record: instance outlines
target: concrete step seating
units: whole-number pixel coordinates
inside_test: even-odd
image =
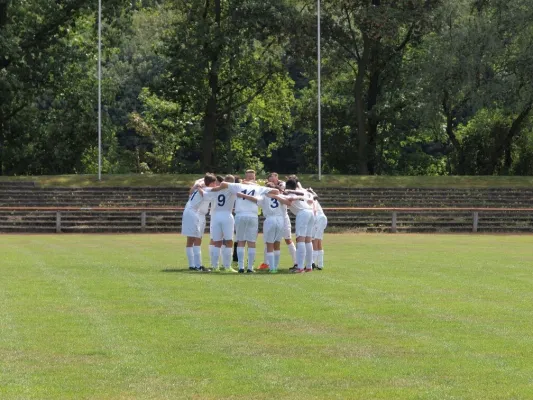
[[[392,211],[359,211],[341,209],[351,207],[446,208],[471,208],[476,207],[499,208],[533,208],[533,189],[462,189],[333,188],[329,189],[317,189],[323,208],[341,208],[327,211],[329,231],[340,231],[391,232]],[[17,211],[0,209],[0,232],[56,232],[60,223],[60,232],[179,232],[181,228],[181,211],[148,210],[142,218],[141,211],[103,211],[91,210],[62,212],[50,211]],[[184,207],[188,196],[188,188],[135,188],[39,188],[32,182],[18,182],[14,184],[0,181],[0,207],[78,207],[82,208],[109,207]],[[397,213],[396,232],[471,232],[473,227],[473,213],[469,211],[401,211]],[[480,212],[478,222],[478,232],[533,232],[533,212],[527,211],[513,212],[501,210]]]

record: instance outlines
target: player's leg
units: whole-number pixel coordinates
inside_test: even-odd
[[[238,265],[238,270],[240,273],[244,273],[245,251],[245,245],[246,243],[244,239],[245,222],[242,215],[236,215],[235,220],[236,245],[237,245],[236,249]]]
[[[313,230],[315,222],[315,217],[311,212],[311,216],[307,223],[307,227],[305,235],[306,235],[305,241],[306,245],[306,250],[305,269],[308,273],[312,271],[313,256],[313,247],[312,240]]]
[[[205,215],[199,215],[199,224],[200,228],[199,231],[200,237],[195,238],[193,246],[194,260],[195,268],[198,270],[202,270],[204,267],[202,261],[202,256],[201,247],[203,235],[205,231],[205,227],[206,223]]]
[[[186,252],[186,256],[188,261],[188,266],[190,270],[195,270],[194,250],[193,249],[195,238],[199,236],[199,217],[197,213],[191,210],[185,210],[182,217],[182,223],[181,234],[186,237],[186,244],[185,248]]]
[[[270,271],[273,271],[275,269],[274,248],[275,225],[272,218],[267,217],[264,223],[264,227],[263,231],[267,256],[266,256]]]
[[[280,244],[281,240],[283,237],[284,223],[282,219],[280,218],[276,218],[276,229],[274,239],[274,271],[278,271],[280,260],[280,254],[281,256],[280,248]]]
[[[233,250],[233,235],[235,223],[234,222],[234,218],[232,214],[225,214],[223,217],[222,230],[222,234],[225,240],[226,247],[223,251],[222,256],[223,267],[226,272],[238,272],[231,267],[231,263]]]
[[[288,250],[292,260],[293,267],[294,269],[297,265],[296,251],[296,247],[292,239],[291,230],[292,232],[292,226],[290,218],[288,214],[285,214],[284,218],[283,237],[287,246],[288,246]]]
[[[224,239],[222,226],[223,222],[219,215],[215,215],[211,227],[211,236],[213,243],[213,248],[211,252],[211,266],[214,271],[218,270],[219,261],[222,244]]]
[[[314,242],[315,250],[317,254],[317,259],[316,263],[317,269],[322,270],[324,266],[324,257],[323,240],[324,232],[327,226],[327,218],[324,214],[318,218],[317,229],[315,230],[313,238],[314,238]]]
[[[297,214],[296,219],[295,229],[296,239],[296,247],[297,267],[293,272],[304,272],[304,268],[306,259],[306,245],[307,227],[311,217],[313,213],[303,210]]]
[[[263,234],[264,252],[263,251],[264,256],[263,263],[257,268],[260,270],[268,270],[269,268],[267,256],[267,248],[265,240],[265,228],[266,218],[263,222]]]
[[[247,245],[247,252],[248,258],[247,271],[253,271],[256,255],[256,242],[258,234],[258,218],[256,217],[247,216],[245,225],[243,235],[244,240]]]

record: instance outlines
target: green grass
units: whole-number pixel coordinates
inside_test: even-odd
[[[182,237],[174,235],[1,235],[0,247],[0,399],[220,399],[533,399],[533,236],[441,235],[331,235],[326,236],[326,270],[309,274],[248,275],[206,274],[186,272]],[[286,246],[282,246],[282,264],[288,265]]]
[[[529,176],[367,176],[345,175],[323,175],[320,181],[317,175],[302,174],[298,176],[305,185],[315,187],[387,187],[410,188],[489,188],[494,187],[529,188],[533,186],[533,177]],[[143,175],[139,174],[108,175],[104,174],[99,182],[96,175],[69,175],[47,176],[0,177],[0,181],[33,181],[44,187],[62,186],[68,187],[107,186],[190,186],[201,174],[192,175],[166,174]],[[258,176],[258,178],[265,178],[265,176]],[[282,178],[286,175],[280,174]]]

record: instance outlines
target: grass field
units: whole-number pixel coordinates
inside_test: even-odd
[[[408,188],[491,188],[495,187],[514,188],[533,188],[533,176],[367,176],[345,175],[323,175],[320,181],[317,175],[305,174],[298,175],[305,186],[320,187],[353,187],[364,188],[369,187],[373,188],[377,187]],[[122,174],[118,175],[103,174],[100,182],[95,175],[68,175],[46,176],[28,176],[12,177],[0,176],[0,182],[9,181],[13,182],[24,181],[32,181],[43,187],[54,187],[123,186],[189,186],[201,175],[171,174]],[[265,174],[259,174],[258,178],[265,179]],[[280,177],[284,178],[286,174],[280,173]]]
[[[298,275],[283,274],[273,275],[203,274],[186,271],[182,237],[174,235],[0,235],[0,399],[464,399],[533,399],[533,236],[435,235],[329,235],[326,239],[326,270]],[[283,245],[283,264],[290,264]]]

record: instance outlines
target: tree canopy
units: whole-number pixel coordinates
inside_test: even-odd
[[[533,173],[533,2],[525,0],[323,0],[321,17],[322,169],[324,173],[395,175],[527,175]],[[103,4],[103,172],[201,173],[207,171],[241,171],[249,167],[262,171],[314,173],[318,169],[317,60],[317,23],[315,2],[283,0],[262,1],[256,0],[106,0]],[[0,0],[0,175],[94,173],[97,167],[97,1]]]

